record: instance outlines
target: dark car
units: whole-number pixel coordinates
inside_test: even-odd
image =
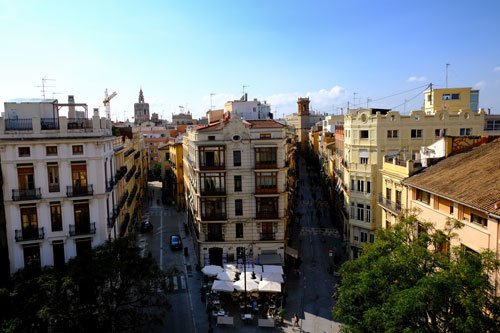
[[[170,238],[170,246],[172,250],[178,250],[182,249],[182,244],[181,237],[178,235],[171,235]]]
[[[143,220],[141,224],[141,232],[147,232],[152,230],[153,228],[153,227],[152,223],[148,220]]]

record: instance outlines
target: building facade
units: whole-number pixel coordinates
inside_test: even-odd
[[[254,120],[246,121],[238,117],[226,115],[221,121],[206,126],[192,127],[183,138],[183,159],[185,192],[189,223],[196,237],[196,247],[200,265],[229,263],[241,261],[244,257],[250,262],[265,264],[284,264],[285,240],[288,202],[287,181],[287,156],[290,152],[286,135],[286,127],[273,120]]]
[[[14,100],[5,103],[5,117],[0,117],[0,155],[3,180],[3,193],[10,266],[11,274],[22,268],[39,269],[43,266],[59,266],[75,255],[84,255],[92,247],[102,244],[109,237],[108,218],[112,216],[114,190],[113,186],[108,186],[112,181],[115,164],[110,119],[99,118],[97,108],[90,119],[87,115],[87,104],[75,103],[72,95],[67,104],[62,104],[55,100]],[[66,109],[68,115],[61,115]]]
[[[248,101],[247,94],[245,93],[240,100],[229,101],[225,103],[224,109],[226,112],[230,112],[246,120],[258,120],[273,119],[271,111],[271,106],[265,101],[261,102],[256,99],[252,101]]]

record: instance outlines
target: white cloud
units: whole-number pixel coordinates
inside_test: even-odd
[[[486,81],[482,80],[480,81],[476,83],[475,83],[474,87],[477,88],[482,88],[486,85]]]
[[[500,72],[500,66],[498,66],[494,68],[493,71],[496,72]]]
[[[297,99],[300,97],[309,97],[311,101],[311,109],[323,112],[327,110],[330,112],[334,111],[333,106],[335,105],[339,106],[346,103],[347,99],[345,89],[341,85],[336,85],[329,89],[321,89],[317,91],[302,93],[295,92],[291,93],[281,93],[268,96],[265,100],[271,104],[273,111],[277,109],[278,116],[280,117],[284,114],[292,113],[297,111]]]
[[[408,78],[408,82],[420,82],[427,81],[427,78],[424,76],[412,76]]]

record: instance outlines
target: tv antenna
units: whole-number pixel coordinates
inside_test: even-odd
[[[43,89],[41,90],[43,99],[47,98],[45,96],[46,88],[52,87],[56,87],[54,86],[52,86],[46,85],[47,81],[55,81],[55,79],[50,79],[45,76],[42,79],[42,85],[40,86],[36,86],[34,87],[38,87]]]
[[[214,106],[212,102],[212,97],[216,95],[216,93],[210,93],[210,110],[212,110]]]
[[[242,88],[242,93],[244,97],[245,92],[245,88],[246,88],[250,87],[247,85],[243,85]]]
[[[448,67],[451,65],[448,63],[446,63],[446,88],[448,88]]]

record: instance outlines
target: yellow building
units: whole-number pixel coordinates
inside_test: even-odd
[[[401,153],[414,160],[418,158],[421,146],[429,146],[445,134],[454,136],[481,135],[484,129],[484,110],[477,112],[465,111],[454,112],[448,111],[437,111],[433,114],[427,114],[422,111],[414,111],[407,115],[403,115],[398,112],[378,109],[359,109],[350,111],[344,118],[344,146],[342,162],[345,165],[341,187],[344,192],[344,205],[349,213],[349,219],[343,222],[349,226],[348,236],[351,244],[351,256],[356,258],[357,252],[364,241],[374,240],[374,230],[382,226],[381,215],[378,211],[376,193],[382,192],[382,180],[378,171],[383,162],[383,155],[395,155]]]
[[[177,206],[183,209],[186,207],[185,202],[184,186],[183,167],[183,155],[182,142],[172,142],[168,144],[169,152],[169,162],[171,170],[171,179],[172,197],[175,202]]]
[[[466,111],[478,112],[479,90],[474,90],[469,87],[464,88],[459,88],[431,89],[424,92],[424,110],[426,114],[432,114],[438,111],[442,111],[457,112],[461,110]]]
[[[427,168],[423,171],[403,181],[409,189],[408,203],[410,208],[420,211],[419,218],[426,222],[430,222],[438,229],[443,229],[448,218],[452,218],[461,221],[464,225],[462,229],[456,230],[457,237],[452,239],[450,243],[451,246],[459,246],[468,251],[479,252],[483,250],[491,250],[500,260],[500,167],[500,138],[494,141],[449,157]],[[490,276],[497,289],[498,295],[500,276],[498,271]]]

